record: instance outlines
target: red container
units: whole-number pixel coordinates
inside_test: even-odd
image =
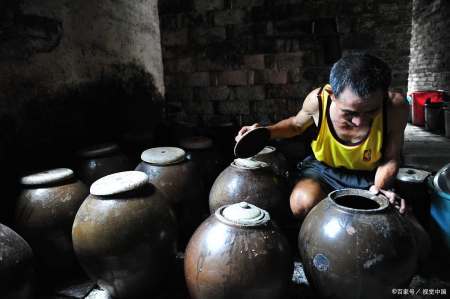
[[[426,100],[429,99],[431,103],[438,103],[444,101],[444,91],[417,91],[411,93],[412,101],[412,124],[418,126],[425,126],[424,108]]]

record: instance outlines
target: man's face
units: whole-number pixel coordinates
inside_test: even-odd
[[[336,118],[338,126],[348,128],[362,128],[369,127],[372,121],[381,110],[384,96],[383,92],[379,90],[370,94],[367,98],[361,98],[354,93],[350,88],[346,87],[337,98],[332,93],[331,97],[335,105]]]

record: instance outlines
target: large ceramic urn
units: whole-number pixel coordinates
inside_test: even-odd
[[[389,203],[388,199],[381,195],[373,195],[368,191],[356,189],[342,189],[331,193],[315,207],[310,212],[305,219],[300,230],[298,242],[301,257],[306,275],[308,280],[322,298],[343,298],[347,299],[358,298],[389,298],[393,297],[392,289],[407,287],[416,267],[418,256],[418,246],[412,226],[407,217],[401,214],[393,207]]]
[[[6,299],[29,299],[34,298],[33,294],[35,274],[33,266],[33,253],[31,248],[25,240],[15,232],[8,227],[0,223],[0,293],[0,297]]]
[[[79,158],[77,173],[85,184],[89,186],[98,179],[110,174],[123,171],[132,170],[133,166],[129,159],[127,157],[120,149],[118,145],[114,143],[105,143],[96,145],[80,150],[77,154]]]
[[[143,152],[141,156],[142,161],[136,168],[136,170],[144,172],[149,176],[149,181],[164,193],[171,204],[176,215],[179,226],[179,248],[183,250],[192,234],[198,226],[207,216],[207,212],[204,207],[206,199],[202,196],[204,191],[200,173],[193,162],[187,159],[187,155],[183,149],[175,147],[159,147],[149,149]]]
[[[149,295],[158,291],[174,263],[176,249],[176,221],[172,211],[163,194],[149,182],[148,176],[144,172],[132,171],[126,171],[105,176],[92,184],[89,195],[80,208],[77,214],[73,225],[72,234],[74,249],[79,260],[89,277],[108,292],[114,298],[130,298]]]
[[[291,252],[288,242],[271,220],[268,212],[253,205],[245,202],[221,207],[212,215],[202,223],[190,240],[185,253],[185,276],[189,292],[192,299],[244,299],[251,298],[268,299],[283,298],[292,277],[293,267]]]
[[[272,168],[275,174],[279,175],[280,177],[287,178],[289,174],[287,161],[283,154],[274,147],[272,146],[267,146],[256,155],[252,157],[252,159],[265,162],[269,164]]]
[[[88,194],[88,190],[84,183],[77,179],[71,169],[65,168],[59,168],[29,175],[21,178],[22,190],[17,201],[15,216],[15,226],[18,233],[30,244],[39,265],[38,270],[45,274],[58,275],[58,271],[78,271],[77,262],[73,250],[71,235],[71,228],[78,209]]]
[[[204,136],[194,136],[181,139],[179,143],[182,148],[187,152],[187,158],[195,163],[201,174],[204,183],[205,189],[209,194],[209,191],[216,178],[224,168],[224,160],[221,156],[219,152],[215,150],[212,139]]]
[[[278,220],[289,214],[289,205],[285,183],[272,170],[269,164],[263,162],[250,159],[235,159],[216,179],[211,189],[209,197],[209,202],[210,212],[214,213],[220,206],[246,201],[268,211],[272,215],[274,219]]]

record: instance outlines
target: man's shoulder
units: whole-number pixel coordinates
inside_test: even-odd
[[[407,120],[409,111],[409,107],[405,96],[402,92],[394,91],[389,91],[388,94],[387,108],[387,112],[388,128],[398,128],[403,130]]]

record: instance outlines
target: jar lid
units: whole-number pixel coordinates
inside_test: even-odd
[[[244,159],[242,158],[238,158],[234,160],[233,165],[239,168],[244,169],[259,169],[267,167],[269,167],[269,164],[265,162],[251,159],[252,158],[248,158]]]
[[[186,149],[190,150],[203,149],[207,149],[212,147],[213,143],[212,139],[209,138],[204,136],[194,136],[190,137],[184,138],[180,140],[180,146]]]
[[[131,191],[141,188],[149,183],[149,179],[147,175],[143,172],[137,171],[125,171],[108,175],[101,178],[96,181],[92,184],[90,188],[90,192],[92,195],[103,196],[108,196]]]
[[[148,149],[141,153],[141,157],[142,161],[152,164],[161,165],[169,165],[178,163],[185,160],[186,154],[184,150],[180,148],[174,147],[157,147]]]
[[[255,156],[264,155],[270,154],[276,151],[276,148],[272,146],[265,146],[260,152],[255,155]]]
[[[397,175],[397,179],[400,181],[406,182],[417,183],[422,183],[430,174],[430,172],[418,169],[410,168],[400,168]]]
[[[74,177],[74,173],[71,169],[67,168],[56,168],[58,169],[53,169],[28,175],[21,178],[20,182],[24,185],[38,185],[55,183],[63,181],[70,179]]]
[[[79,156],[85,157],[88,158],[96,157],[113,153],[117,152],[119,150],[119,146],[117,144],[113,143],[103,143],[105,144],[100,144],[89,147],[83,149],[78,152]]]
[[[242,202],[230,205],[229,205],[217,210],[222,217],[227,221],[233,224],[248,226],[255,226],[263,224],[269,221],[270,219],[269,213],[266,211],[246,202]]]

